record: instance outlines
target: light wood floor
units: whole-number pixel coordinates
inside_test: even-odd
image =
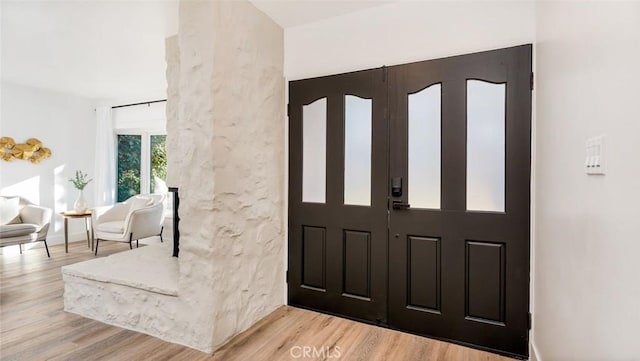
[[[44,249],[29,250],[20,255],[0,255],[0,360],[185,360],[251,361],[296,360],[370,360],[389,361],[412,360],[464,360],[505,361],[511,359],[484,352],[309,311],[283,306],[245,332],[237,336],[214,354],[210,355],[144,335],[63,312],[63,285],[60,266],[95,258],[83,242],[70,244],[70,254],[64,254],[64,246],[50,247],[52,257],[48,260]],[[101,242],[99,257],[128,249],[127,243]]]

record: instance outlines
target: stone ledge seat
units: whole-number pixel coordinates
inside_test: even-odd
[[[172,256],[172,249],[168,241],[160,244],[156,244],[62,267],[64,286],[64,310],[108,324],[143,333],[171,342],[188,329],[188,324],[176,324],[177,315],[183,310],[184,304],[178,296],[179,263],[177,258]]]
[[[132,251],[118,253],[105,257],[69,265],[62,267],[63,276],[71,276],[104,283],[112,283],[171,296],[178,296],[177,287],[179,274],[178,259],[171,256],[171,248],[164,244],[136,248]]]

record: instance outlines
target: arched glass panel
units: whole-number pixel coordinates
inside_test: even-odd
[[[302,193],[302,201],[313,203],[325,203],[326,199],[326,134],[327,112],[327,98],[322,98],[302,107],[303,115],[303,137],[302,142],[303,146]]]
[[[441,198],[441,84],[435,84],[416,93],[408,95],[408,200],[412,208],[422,208],[439,209]]]
[[[344,204],[370,206],[371,204],[371,163],[372,141],[372,100],[350,95],[346,95],[344,105],[345,109],[344,168]]]
[[[476,80],[467,80],[467,181],[466,206],[467,210],[504,212],[505,208],[505,118],[506,84],[497,84]]]

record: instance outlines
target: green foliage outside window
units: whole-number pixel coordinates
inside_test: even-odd
[[[120,134],[117,137],[117,201],[121,202],[133,196],[141,193],[141,169],[142,147],[142,135]],[[166,147],[166,135],[150,135],[150,191],[154,193],[157,183],[166,181],[166,168],[167,164]]]
[[[151,192],[154,192],[157,180],[166,181],[167,164],[166,143],[166,135],[152,135],[150,140],[151,154]]]
[[[117,140],[117,173],[118,177],[117,182],[117,201],[122,202],[132,196],[140,193],[140,172],[141,150],[141,135],[118,135]]]

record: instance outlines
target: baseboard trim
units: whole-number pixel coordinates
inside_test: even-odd
[[[48,245],[55,245],[64,244],[64,238],[65,240],[64,234],[59,234],[55,235],[48,235],[47,240]],[[70,233],[69,236],[69,243],[83,241],[87,241],[86,237],[87,237],[86,231],[80,231],[82,232]],[[44,245],[41,243],[42,247]]]
[[[64,244],[64,234],[60,235],[49,235],[46,240],[48,246],[60,245]],[[69,243],[76,242],[86,242],[86,232],[78,232],[69,234]],[[22,243],[22,250],[24,251],[32,249],[44,248],[44,242],[40,241],[35,242]],[[0,247],[0,255],[7,254],[15,254],[19,253],[18,248],[18,244],[4,247]],[[5,254],[5,249],[13,249],[6,252]]]
[[[530,361],[543,361],[540,357],[540,355],[537,347],[535,343],[535,342],[532,341],[530,344]]]
[[[64,235],[50,235],[46,238],[48,246],[59,245],[64,244]],[[75,233],[69,234],[69,243],[75,242],[79,242],[81,241],[86,242],[86,232],[79,232]],[[39,241],[37,242],[23,243],[23,249],[44,248],[44,242]]]

